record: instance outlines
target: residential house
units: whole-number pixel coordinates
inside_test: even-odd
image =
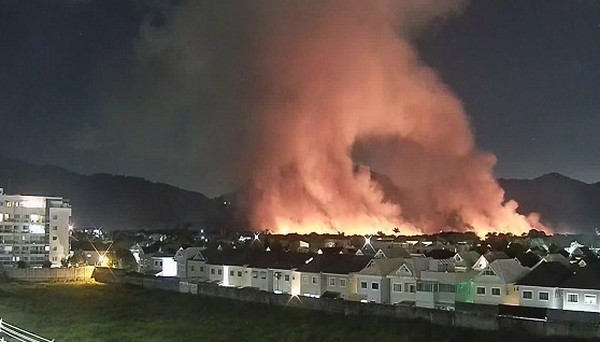
[[[473,267],[477,261],[481,256],[478,252],[474,251],[463,251],[455,254],[453,258],[454,260],[454,264],[455,272],[466,272],[471,271]]]
[[[516,259],[496,259],[482,269],[476,269],[473,278],[468,281],[464,281],[458,284],[457,293],[458,294],[457,301],[470,302],[470,303],[494,305],[503,304],[517,305],[519,302],[518,293],[514,286],[517,281],[531,270],[523,266]]]
[[[338,297],[344,299],[357,299],[357,288],[354,273],[358,272],[364,268],[372,258],[367,256],[340,254],[324,254],[322,255],[316,255],[306,260],[305,263],[296,270],[296,274],[300,279],[300,294],[305,296],[318,297],[323,296],[327,291],[329,296]]]
[[[373,259],[361,270],[355,274],[357,286],[357,293],[361,301],[369,302],[382,303],[386,304],[390,303],[390,279],[386,276],[398,268],[405,260],[405,258],[387,258],[383,255],[382,257]]]
[[[575,274],[564,282],[559,288],[562,292],[563,306],[563,310],[590,312],[600,313],[599,299],[600,295],[600,266],[596,263],[590,263],[583,267],[576,269]]]
[[[501,251],[489,251],[484,254],[480,256],[480,257],[475,263],[473,266],[474,271],[475,270],[483,270],[487,268],[490,263],[498,259],[509,259],[510,257],[505,253]]]
[[[387,259],[396,258],[406,258],[410,257],[410,253],[403,248],[401,247],[383,247],[378,249],[376,253],[372,256],[375,258],[389,258]]]
[[[420,277],[417,282],[415,306],[420,307],[454,310],[457,296],[456,290],[458,284],[466,281],[473,276],[473,272],[455,272],[454,258],[446,259],[435,259],[429,258],[429,264],[427,269],[421,271]]]
[[[416,303],[416,296],[417,280],[420,279],[421,272],[428,269],[430,260],[429,258],[421,257],[413,257],[409,258],[405,258],[402,264],[395,270],[386,275],[390,282],[390,304],[407,303]]]
[[[186,248],[179,248],[175,254],[174,259],[177,264],[177,277],[184,279],[187,279],[188,261],[194,257],[200,251],[206,249],[203,247],[188,247]]]
[[[559,262],[542,262],[530,272],[520,279],[516,284],[519,295],[519,305],[526,307],[537,307],[555,309],[562,309],[563,305],[563,299],[562,292],[559,288],[566,280],[573,276],[573,272],[566,266]]]

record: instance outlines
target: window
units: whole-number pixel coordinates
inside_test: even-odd
[[[417,284],[417,291],[424,292],[434,292],[434,284],[430,282],[420,282],[418,283]]]
[[[210,272],[213,276],[215,274],[215,270],[216,269],[212,268],[211,267]]]
[[[476,289],[476,294],[479,295],[485,295],[486,293],[486,288],[484,287],[478,286]]]
[[[154,264],[155,267],[158,267],[158,261],[155,261]]]
[[[54,241],[58,240],[57,239],[57,236],[53,236],[52,239]]]
[[[367,282],[365,281],[361,281],[360,283],[360,287],[363,289],[367,289],[368,285],[367,287]]]
[[[486,269],[485,269],[483,273],[484,275],[488,275],[492,276],[495,275],[494,271],[488,268]]]
[[[234,274],[235,274],[233,270],[232,269],[229,273],[230,276],[234,276]]]
[[[159,263],[162,268],[163,265],[163,261],[160,261]]]
[[[316,276],[313,276],[312,279],[312,284],[318,284],[318,280]]]
[[[308,276],[304,275],[302,277],[302,283],[304,284],[308,284]]]
[[[494,296],[500,296],[501,294],[501,289],[497,287],[492,287],[491,290],[491,295]]]
[[[256,279],[257,277],[258,279],[258,272],[256,271],[252,271],[252,277]]]
[[[438,291],[440,292],[451,293],[455,293],[456,291],[456,285],[450,284],[439,284],[438,287]]]
[[[222,269],[218,269],[217,271],[218,275],[222,275]]]
[[[290,278],[289,280],[289,275],[287,274],[285,275],[284,276],[284,281],[289,282]]]
[[[58,227],[57,226],[53,226],[53,230],[56,231],[58,230]]]
[[[533,294],[532,291],[523,291],[522,294],[522,298],[525,299],[531,299],[533,298]]]
[[[238,277],[242,277],[242,271],[238,271],[237,274]]]
[[[53,249],[53,251],[57,251],[57,246],[54,246]]]
[[[51,217],[55,220],[59,218],[58,217],[57,215],[53,215],[53,217]]]
[[[192,265],[191,264],[190,268],[193,273],[195,271],[195,267]]]
[[[346,287],[346,279],[340,278],[340,282],[338,283],[340,283],[340,287]]]
[[[379,290],[379,283],[377,282],[372,282],[371,285],[371,289],[374,290]]]
[[[549,300],[549,293],[547,292],[539,292],[538,296],[539,300],[543,300],[545,301]]]
[[[408,284],[409,291],[407,292],[414,293],[416,292],[416,285],[414,284]],[[406,289],[406,284],[405,287]]]
[[[400,292],[402,291],[402,287],[401,284],[395,283],[394,282],[392,289],[393,292]]]
[[[260,272],[261,278],[262,279],[266,279],[267,273],[263,271]]]
[[[577,294],[569,293],[567,296],[567,302],[572,303],[578,303],[579,299],[579,295]]]
[[[202,265],[200,268],[200,272],[204,272],[204,268]]]
[[[336,279],[333,277],[329,277],[328,282],[329,280],[329,286],[336,286]]]
[[[584,297],[584,304],[592,305],[596,305],[597,303],[597,296],[595,295],[589,294],[585,294]]]

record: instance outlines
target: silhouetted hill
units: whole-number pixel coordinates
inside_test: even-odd
[[[504,198],[516,200],[519,204],[519,212],[524,214],[532,212],[539,212],[542,216],[543,220],[560,232],[571,232],[588,233],[593,232],[595,227],[600,227],[600,183],[589,184],[570,178],[558,173],[550,173],[534,179],[499,179],[499,183],[506,193]]]
[[[211,226],[220,224],[223,219],[223,203],[209,198],[200,193],[189,191],[161,183],[154,183],[139,177],[119,176],[105,174],[83,175],[53,166],[39,166],[0,156],[0,187],[4,187],[7,194],[31,194],[63,196],[70,199],[73,210],[73,219],[78,226],[103,226],[107,228],[174,228],[188,222]]]

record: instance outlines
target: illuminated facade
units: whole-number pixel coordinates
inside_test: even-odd
[[[6,195],[0,187],[0,265],[7,266],[14,266],[20,261],[24,261],[30,266],[41,266],[46,260],[50,261],[53,267],[61,267],[61,259],[67,259],[70,251],[70,232],[71,210],[70,204],[64,199],[60,197],[30,196],[22,195]]]

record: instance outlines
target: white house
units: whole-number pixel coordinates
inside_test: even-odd
[[[405,258],[390,258],[383,257],[372,259],[364,268],[355,274],[357,286],[357,292],[361,301],[390,304],[390,279],[386,276],[396,269],[405,262]]]
[[[386,275],[390,282],[390,303],[394,304],[401,303],[416,303],[416,294],[417,280],[420,279],[421,272],[428,269],[430,259],[425,257],[413,257],[404,259],[404,262],[395,270]]]
[[[455,254],[454,258],[453,256],[455,271],[458,272],[466,272],[471,271],[473,267],[478,260],[482,256],[475,251],[463,251]]]
[[[563,299],[562,292],[559,288],[566,280],[573,276],[573,272],[566,266],[559,262],[542,262],[529,273],[519,280],[516,284],[517,289],[519,293],[519,305],[526,307],[537,307],[555,309],[563,309]]]
[[[522,266],[519,262],[514,259],[496,259],[481,270],[475,270],[475,274],[471,280],[459,283],[457,291],[459,295],[458,300],[472,303],[494,305],[503,304],[518,305],[519,301],[518,294],[514,286],[517,281],[530,271],[527,267]]]
[[[318,297],[322,296],[327,292],[329,296],[337,296],[344,299],[357,299],[357,291],[354,273],[359,271],[364,268],[372,257],[342,254],[324,254],[322,255],[316,255],[306,260],[302,266],[298,267],[296,273],[300,280],[300,294],[305,296]]]
[[[583,267],[577,269],[574,275],[565,281],[560,287],[560,291],[562,292],[563,310],[591,312],[595,312],[600,313],[600,266],[591,263]]]
[[[194,257],[199,252],[205,249],[204,247],[188,247],[186,248],[179,248],[175,254],[174,259],[177,264],[177,277],[184,279],[187,279],[188,261]]]

